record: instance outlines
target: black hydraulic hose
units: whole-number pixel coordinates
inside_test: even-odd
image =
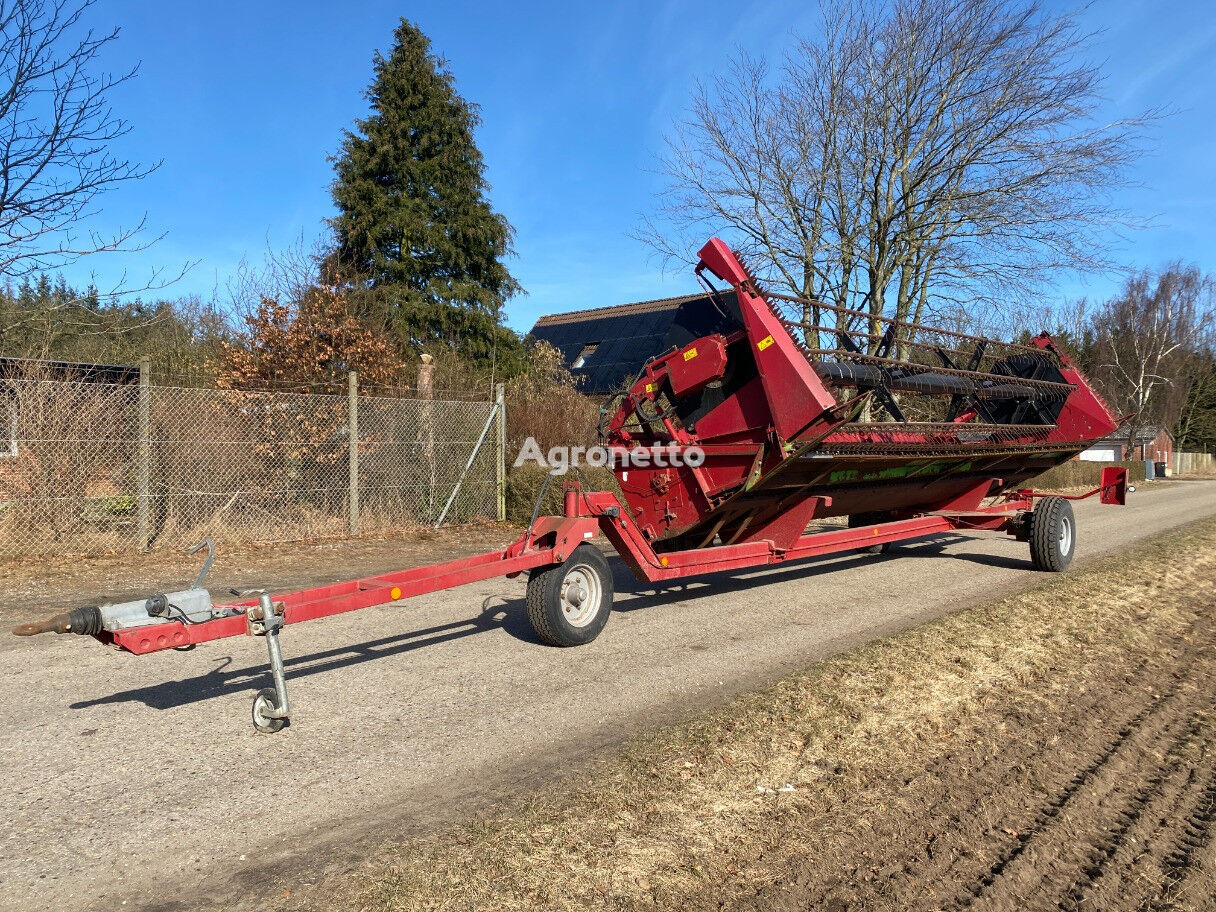
[[[531,542],[532,530],[539,516],[543,501],[548,488],[555,474],[559,473],[554,469],[546,473],[539,490],[528,526],[525,533],[524,542],[524,550],[528,548]]]

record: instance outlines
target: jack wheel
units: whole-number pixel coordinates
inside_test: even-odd
[[[565,562],[532,571],[528,581],[526,601],[529,620],[538,638],[545,644],[565,647],[585,644],[594,640],[603,628],[611,610],[614,593],[612,575],[606,559],[599,549],[587,542],[579,545]]]
[[[263,733],[274,733],[280,731],[287,723],[286,718],[277,718],[269,714],[277,709],[276,694],[274,688],[264,688],[258,692],[253,701],[252,708],[252,714],[253,724],[256,730]]]

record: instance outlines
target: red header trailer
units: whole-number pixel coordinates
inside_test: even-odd
[[[1027,491],[1021,484],[1117,429],[1118,420],[1045,334],[1028,345],[1009,344],[818,302],[764,294],[729,247],[714,238],[702,249],[697,270],[729,328],[650,358],[632,386],[607,409],[600,429],[624,497],[567,484],[562,515],[535,516],[522,536],[503,551],[283,594],[256,593],[217,605],[203,586],[210,559],[192,588],[124,603],[79,608],[14,630],[17,635],[51,632],[84,634],[138,655],[244,634],[266,637],[275,685],[256,694],[252,716],[259,731],[278,731],[291,715],[278,639],[281,626],[400,600],[485,579],[529,572],[526,610],[540,640],[565,647],[594,640],[608,619],[614,593],[605,554],[590,541],[601,533],[640,579],[656,582],[859,550],[881,552],[889,543],[949,531],[993,531],[1027,541],[1036,569],[1063,571],[1075,553],[1076,527],[1069,498]],[[1107,468],[1095,493],[1106,503],[1123,504],[1128,489],[1123,469]],[[807,534],[812,519],[848,516],[848,528]],[[707,276],[728,284],[733,294],[720,294]]]

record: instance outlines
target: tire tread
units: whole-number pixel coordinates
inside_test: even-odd
[[[555,575],[561,572],[563,565],[553,565],[532,572],[527,586],[526,597],[526,605],[529,621],[538,638],[546,645],[555,646],[561,645],[549,622],[545,607],[545,595],[552,583]]]
[[[602,552],[589,542],[578,546],[562,564],[555,564],[532,571],[527,585],[525,602],[528,619],[538,639],[545,645],[563,647],[582,645],[595,639],[606,622],[611,611],[614,593],[611,570]],[[568,636],[561,628],[554,624],[552,613],[556,608],[561,583],[567,565],[576,559],[592,565],[600,576],[603,589],[600,615],[589,625],[591,634],[589,638]]]
[[[1066,516],[1072,527],[1072,551],[1075,552],[1076,542],[1076,527],[1075,518],[1068,502],[1060,497],[1051,496],[1043,499],[1031,513],[1030,535],[1029,539],[1032,563],[1035,569],[1048,572],[1061,572],[1071,563],[1072,553],[1063,556],[1059,551],[1058,530],[1059,524]]]

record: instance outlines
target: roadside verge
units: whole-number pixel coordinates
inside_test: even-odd
[[[685,724],[636,740],[612,759],[589,766],[581,785],[567,786],[484,820],[394,844],[328,895],[326,907],[359,909],[832,908],[893,904],[899,908],[1011,907],[1046,890],[1067,906],[1189,907],[1187,897],[1211,895],[1216,865],[1211,837],[1216,808],[1216,760],[1211,713],[1216,675],[1216,521],[1207,520],[992,604],[972,608],[830,659]]]

